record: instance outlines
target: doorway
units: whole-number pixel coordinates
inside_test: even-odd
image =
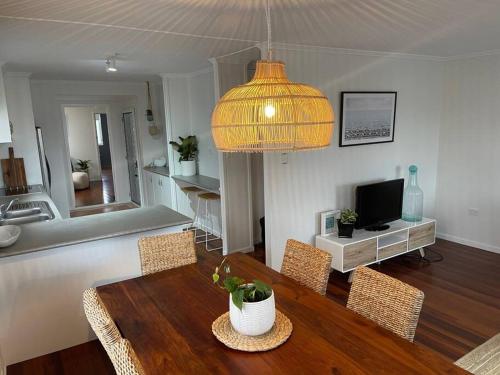
[[[106,113],[95,113],[93,107],[78,106],[76,107],[65,107],[64,112],[66,119],[69,155],[70,157],[72,184],[74,196],[75,208],[114,203],[115,199],[114,186],[112,170],[107,117]]]
[[[141,204],[140,184],[139,175],[137,155],[137,144],[135,136],[135,117],[133,111],[127,111],[122,113],[122,121],[124,128],[126,152],[127,165],[129,174],[130,194],[131,201],[139,205]]]
[[[101,180],[103,204],[108,204],[115,201],[114,185],[111,155],[109,136],[107,116],[105,113],[95,113],[94,118],[96,129],[96,139],[98,147],[99,160],[101,169]]]

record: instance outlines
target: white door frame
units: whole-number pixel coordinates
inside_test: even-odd
[[[121,118],[122,126],[124,126],[123,115],[126,113],[132,113],[133,118],[132,125],[132,133],[135,139],[136,155],[137,166],[138,170],[139,188],[139,194],[140,204],[142,208],[146,205],[145,196],[144,192],[145,192],[143,177],[143,173],[141,173],[142,165],[143,165],[142,160],[142,148],[140,144],[140,137],[138,137],[137,127],[136,112],[134,107],[129,107],[121,110]],[[129,176],[129,185],[130,183],[130,174]],[[130,201],[131,199],[131,193],[130,195]]]
[[[61,106],[63,128],[64,146],[66,157],[68,161],[67,168],[67,176],[68,196],[70,204],[70,210],[74,210],[76,207],[75,198],[75,194],[72,176],[71,154],[70,151],[68,133],[68,125],[65,110],[65,108],[88,108],[92,109],[92,114],[93,132],[94,138],[97,144],[97,135],[95,126],[94,107],[96,107],[96,104],[86,103],[78,103],[74,104],[66,103],[62,103]],[[102,171],[100,163],[100,159],[98,158],[99,169],[102,179]],[[106,112],[104,112],[108,118],[108,109],[106,106]],[[97,153],[99,158],[99,150],[97,145]],[[110,146],[110,152],[111,150],[111,144]]]

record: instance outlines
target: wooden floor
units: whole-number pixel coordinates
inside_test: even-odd
[[[137,208],[140,206],[132,202],[123,203],[108,205],[97,207],[92,207],[75,210],[70,211],[70,217],[76,217],[92,215],[109,212],[125,210]]]
[[[103,169],[101,172],[101,181],[90,181],[90,185],[89,188],[75,191],[75,206],[78,207],[113,203],[115,200],[112,171],[111,169]]]
[[[54,375],[58,374],[65,375],[116,375],[113,366],[101,344],[96,340],[90,342],[26,361],[13,365],[7,367],[7,375]]]
[[[444,256],[443,261],[430,264],[418,258],[417,254],[396,257],[373,267],[375,269],[404,281],[424,291],[425,299],[416,333],[415,342],[434,350],[454,361],[500,331],[500,255],[441,240],[429,248]],[[13,365],[8,367],[8,375],[23,374],[114,374],[110,362],[98,341],[88,343]],[[345,306],[350,286],[347,281],[347,276],[334,271],[330,276],[327,297]],[[266,258],[263,247],[257,247],[255,252],[251,255],[262,261]],[[439,259],[436,254],[429,251],[427,257],[431,259]]]
[[[437,240],[436,244],[429,247],[426,258],[437,260],[439,254],[443,256],[443,261],[429,264],[421,259],[417,250],[410,255],[396,257],[374,266],[372,268],[405,282],[423,291],[425,295],[424,302],[416,332],[415,342],[432,349],[455,361],[500,331],[500,255],[443,240]],[[344,305],[347,301],[350,286],[347,282],[347,276],[335,272],[330,278],[327,296]],[[435,250],[438,254],[431,252]]]

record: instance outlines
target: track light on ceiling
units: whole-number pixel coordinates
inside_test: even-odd
[[[112,56],[107,58],[106,61],[106,72],[116,72],[118,71],[116,67],[116,55],[114,55]]]

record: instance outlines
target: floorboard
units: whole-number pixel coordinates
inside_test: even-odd
[[[7,375],[103,375],[111,375],[116,374],[112,364],[107,355],[104,349],[98,341],[94,340],[83,344],[53,353],[8,366],[7,371]]]
[[[75,191],[75,207],[79,207],[103,204],[108,204],[114,202],[115,200],[112,170],[110,169],[103,169],[101,172],[101,181],[90,181],[89,188]]]
[[[425,299],[415,337],[415,342],[442,354],[450,360],[454,361],[500,331],[500,255],[439,239],[434,246],[430,246],[427,257],[431,259],[438,259],[437,253],[443,256],[443,261],[432,263],[424,262],[415,254],[393,258],[372,267],[377,270],[406,282],[424,291]],[[112,366],[98,340],[81,345],[13,365],[8,367],[8,375],[27,374],[63,375],[70,374],[113,374]],[[335,271],[330,275],[327,297],[345,306],[348,296],[350,286],[345,275]],[[265,259],[265,251],[262,245],[257,245],[254,253],[248,254],[263,262]],[[199,251],[205,244],[199,244]]]
[[[138,208],[139,206],[132,202],[124,203],[110,205],[106,205],[98,207],[92,207],[74,210],[70,211],[70,217],[77,217],[97,214],[109,212],[125,210]]]

